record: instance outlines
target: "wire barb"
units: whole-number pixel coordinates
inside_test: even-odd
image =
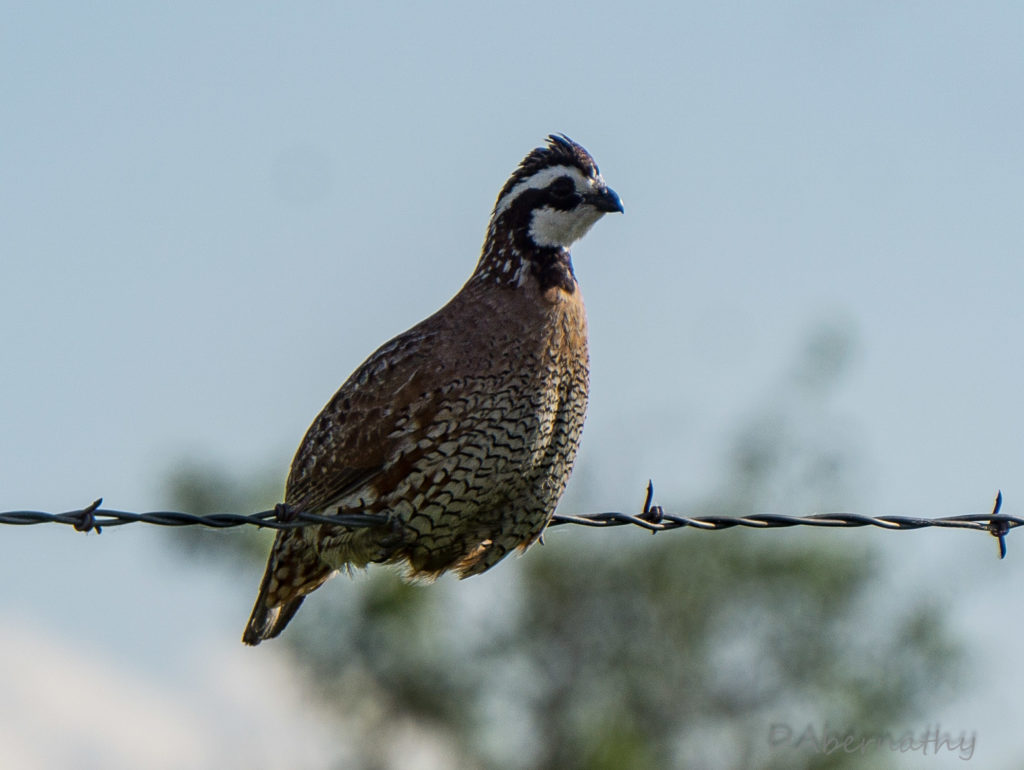
[[[643,520],[655,524],[661,523],[663,516],[663,510],[661,506],[652,506],[653,494],[654,494],[653,481],[649,479],[642,511],[640,517]],[[651,530],[656,532],[657,530]]]
[[[95,511],[98,510],[102,502],[102,498],[99,498],[88,506],[80,511],[75,513],[77,520],[72,522],[75,529],[81,532],[88,532],[95,529],[98,535],[102,533],[102,527],[95,523]]]
[[[989,521],[988,528],[989,532],[998,539],[999,545],[1000,559],[1004,559],[1007,551],[1006,548],[1005,536],[1009,532],[1010,524],[1001,517],[997,518],[1000,512],[1002,505],[1002,492],[998,489],[992,511],[992,517]]]
[[[914,530],[928,528],[966,529],[988,532],[999,540],[1000,559],[1006,556],[1006,537],[1011,529],[1024,525],[1024,518],[1001,514],[1003,499],[1001,491],[997,493],[991,512],[934,518],[919,518],[903,516],[870,516],[852,513],[825,513],[802,516],[771,514],[687,516],[665,512],[661,506],[653,505],[654,484],[649,480],[642,509],[638,515],[616,512],[581,514],[553,514],[549,527],[570,524],[599,528],[633,525],[653,533],[684,528],[717,531],[738,527],[765,529],[799,526],[824,527],[875,527],[888,530]],[[179,512],[159,512],[135,513],[101,508],[101,497],[82,509],[55,514],[35,511],[0,512],[0,524],[21,525],[56,523],[71,525],[76,531],[101,533],[103,527],[140,523],[174,527],[187,526],[202,526],[221,529],[248,525],[279,530],[321,524],[350,528],[377,527],[394,527],[398,524],[387,516],[341,511],[328,515],[297,511],[281,502],[273,509],[248,515],[228,513],[201,515]]]

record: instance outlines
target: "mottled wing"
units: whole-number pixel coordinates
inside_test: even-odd
[[[385,472],[386,461],[398,450],[401,443],[416,442],[416,434],[429,429],[429,404],[441,373],[435,350],[440,336],[415,327],[380,348],[357,369],[320,413],[307,432],[293,461],[286,489],[286,503],[298,510],[317,513],[325,511],[361,489],[379,485]]]
[[[286,488],[286,503],[296,511],[317,513],[326,512],[354,493],[376,494],[376,487],[394,483],[393,467],[385,477],[385,460],[394,454],[401,442],[415,441],[420,420],[410,418],[414,411],[423,416],[423,403],[429,403],[431,391],[427,381],[438,367],[433,360],[438,337],[415,327],[380,348],[351,375],[310,426],[293,461]],[[315,589],[333,574],[334,568],[325,563],[307,537],[308,528],[281,531],[276,538],[250,620],[242,640],[251,645],[278,635],[300,606],[305,594]]]

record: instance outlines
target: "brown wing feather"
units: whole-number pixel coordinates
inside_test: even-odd
[[[307,432],[294,458],[286,489],[286,503],[302,511],[321,512],[360,488],[379,480],[385,469],[385,462],[399,442],[408,440],[411,432],[408,425],[413,407],[420,408],[432,389],[428,382],[436,383],[438,370],[444,366],[434,351],[441,341],[439,333],[422,333],[418,325],[382,346],[353,373],[322,410]],[[418,424],[423,425],[430,420],[418,419]]]

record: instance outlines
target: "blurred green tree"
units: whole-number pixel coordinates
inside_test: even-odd
[[[441,581],[435,586],[406,585],[389,569],[371,569],[364,578],[318,591],[277,643],[287,648],[321,700],[366,739],[345,749],[347,767],[406,767],[408,746],[427,745],[451,768],[828,768],[881,767],[894,757],[887,751],[823,754],[810,742],[770,746],[771,726],[798,736],[808,730],[894,731],[955,690],[963,656],[946,631],[940,608],[923,600],[879,601],[886,591],[880,558],[852,532],[796,530],[650,533],[560,527],[548,533],[548,543],[472,582]],[[851,338],[840,328],[823,328],[814,334],[770,406],[747,420],[735,439],[722,486],[701,504],[666,509],[728,514],[767,510],[805,512],[843,499],[852,460],[847,430],[828,413],[827,398],[841,381],[851,356]],[[191,466],[173,472],[168,487],[175,506],[198,513],[271,507],[278,490],[257,490],[213,470]],[[193,528],[177,534],[180,543],[215,558],[265,559],[270,537],[250,530],[231,538]],[[240,629],[248,607],[239,608]]]

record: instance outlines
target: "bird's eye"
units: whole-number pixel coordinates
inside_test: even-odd
[[[549,189],[552,195],[558,198],[567,198],[575,193],[575,183],[568,177],[561,177],[550,185]]]

